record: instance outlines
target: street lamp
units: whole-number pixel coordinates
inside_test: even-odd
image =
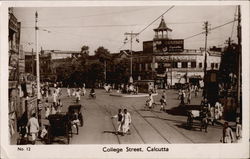
[[[132,83],[133,83],[133,75],[132,68],[133,70],[132,65],[132,48],[133,38],[139,35],[139,33],[134,33],[131,31],[132,32],[128,33],[127,32],[123,35],[130,36],[130,55],[131,53],[130,62],[130,75],[129,82]],[[126,43],[126,42],[128,39],[126,36],[124,43]],[[139,39],[137,39],[136,40],[139,44]]]
[[[40,74],[39,59],[38,44],[38,25],[37,27],[38,19],[38,14],[36,11],[35,16],[35,31],[36,47],[36,67],[37,83],[37,98],[39,101],[40,97]]]

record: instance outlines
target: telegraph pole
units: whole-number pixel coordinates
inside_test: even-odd
[[[236,117],[241,115],[241,71],[242,73],[241,66],[242,62],[241,55],[242,57],[241,52],[242,51],[241,44],[241,13],[240,6],[238,6],[238,23],[237,30],[238,46],[238,65],[237,80],[238,78],[237,83],[237,106]]]
[[[207,43],[208,29],[208,21],[205,21],[204,25],[205,35],[205,50],[203,51],[205,51],[204,66],[204,76],[203,80],[204,82],[204,86],[203,95],[205,99],[207,96],[205,88],[206,90],[206,76],[207,72],[206,74],[207,70]]]
[[[32,54],[31,58],[32,62],[32,75],[35,75],[34,70],[34,56],[33,47],[32,50]]]
[[[40,72],[39,63],[39,59],[38,44],[38,25],[37,27],[38,19],[38,14],[36,11],[35,16],[35,31],[36,47],[36,67],[37,83],[37,98],[39,101],[40,97]]]
[[[130,62],[130,80],[129,80],[132,84],[133,82],[133,73],[132,68],[133,70],[132,65],[133,67],[132,60],[132,48],[133,38],[137,36],[138,35],[140,34],[138,33],[133,33],[132,31],[129,33],[126,32],[124,35],[126,35],[130,36],[130,51],[131,55]]]

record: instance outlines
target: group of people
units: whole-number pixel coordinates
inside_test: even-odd
[[[196,93],[195,94],[195,98],[198,94],[198,87],[195,87],[195,89],[191,89],[191,87],[188,87],[188,89],[180,89],[178,95],[178,99],[179,99],[181,100],[180,105],[190,104],[191,102],[192,96],[192,92]]]
[[[123,136],[126,134],[130,134],[131,132],[130,133],[130,128],[131,122],[132,122],[130,113],[126,110],[128,109],[124,109],[122,113],[122,109],[118,109],[118,114],[115,115],[110,118],[117,118],[117,131],[116,133],[117,135],[120,134]]]

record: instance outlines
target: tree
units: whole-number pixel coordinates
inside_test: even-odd
[[[95,50],[95,56],[97,56],[98,57],[100,62],[105,63],[103,62],[107,61],[111,59],[110,51],[102,46],[101,46],[96,49],[98,50]]]
[[[104,74],[103,65],[100,63],[94,63],[92,64],[88,66],[87,65],[88,71],[87,75],[88,79],[87,79],[89,84],[93,86],[94,86],[97,81],[103,81],[104,79]]]
[[[230,74],[236,74],[237,70],[237,61],[238,57],[237,46],[238,48],[237,44],[232,44],[228,46],[223,53],[222,58],[221,56],[220,73],[220,78],[222,83],[226,83],[228,84],[232,82],[230,79]]]
[[[87,55],[89,55],[89,46],[83,45],[81,48],[81,53]]]

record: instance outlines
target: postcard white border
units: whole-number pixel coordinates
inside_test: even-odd
[[[0,47],[1,46],[0,56],[1,72],[0,74],[1,90],[0,94],[1,108],[0,116],[1,120],[1,153],[4,158],[52,158],[247,158],[249,155],[249,49],[249,2],[245,1],[165,1],[40,1],[36,2],[30,1],[19,1],[15,2],[2,2],[0,10],[1,15],[0,19],[1,29],[0,31],[1,39]],[[8,7],[68,7],[101,6],[158,6],[163,5],[169,6],[172,5],[185,5],[189,6],[208,5],[241,5],[242,17],[242,72],[242,76],[243,82],[242,86],[243,96],[243,142],[238,144],[180,144],[158,145],[149,144],[149,145],[128,145],[134,147],[141,147],[146,150],[146,146],[156,146],[161,147],[163,146],[169,148],[169,152],[158,153],[149,153],[145,151],[142,153],[105,153],[101,151],[104,146],[109,146],[121,148],[125,148],[127,145],[36,145],[20,146],[24,148],[31,147],[31,152],[27,151],[21,152],[16,150],[18,146],[14,145],[9,145],[8,136],[9,131],[8,130]]]

